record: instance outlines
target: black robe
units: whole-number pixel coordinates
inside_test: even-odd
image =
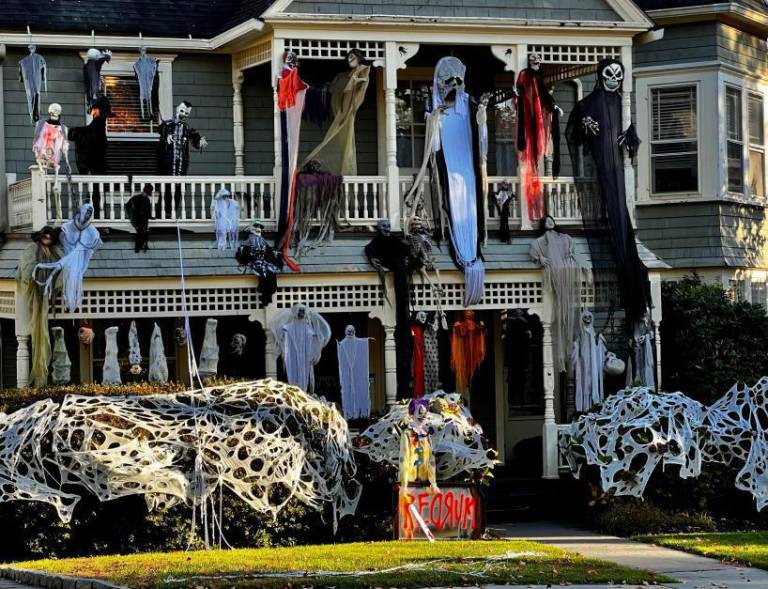
[[[651,304],[650,289],[647,271],[639,257],[634,232],[626,202],[623,150],[633,157],[639,141],[632,125],[623,134],[621,89],[612,93],[603,87],[600,75],[604,68],[616,60],[602,60],[598,67],[598,82],[593,92],[577,103],[569,118],[566,133],[574,170],[578,170],[580,153],[583,148],[585,170],[581,170],[576,180],[585,232],[588,240],[595,281],[600,282],[613,276],[618,282],[622,306],[631,322],[638,320]],[[585,117],[591,118],[599,127],[598,133],[590,133],[584,126]],[[626,138],[625,146],[619,145],[622,135]]]
[[[158,130],[160,137],[158,147],[158,161],[159,173],[163,175],[182,176],[187,174],[189,163],[189,148],[190,142],[195,149],[200,149],[202,136],[185,122],[174,117],[161,123]]]
[[[68,139],[75,144],[77,169],[80,174],[87,174],[102,175],[108,173],[107,152],[107,118],[113,115],[110,103],[106,96],[98,99],[93,106],[94,114],[98,108],[98,113],[87,126],[71,128],[68,133]]]

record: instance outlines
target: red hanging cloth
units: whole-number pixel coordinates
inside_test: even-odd
[[[413,398],[422,397],[425,391],[424,370],[424,326],[418,323],[414,323],[411,327],[411,336],[413,340],[412,367],[413,383]]]

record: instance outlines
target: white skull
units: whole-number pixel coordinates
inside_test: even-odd
[[[355,327],[351,325],[347,325],[345,329],[345,335],[348,336],[355,336],[356,330],[355,332]]]
[[[604,67],[601,73],[605,90],[612,92],[617,92],[622,83],[624,76],[624,72],[622,66],[618,63],[611,63]]]
[[[177,106],[176,113],[177,118],[184,119],[191,115],[192,107],[187,101],[183,101]]]
[[[58,103],[52,103],[49,105],[48,112],[53,120],[58,120],[60,116],[62,111],[62,106]]]
[[[416,319],[419,323],[424,324],[426,323],[427,319],[427,315],[425,311],[418,311],[416,314]]]
[[[536,53],[530,53],[528,56],[528,62],[529,66],[533,71],[537,71],[540,69],[542,60],[540,55]]]
[[[86,55],[88,60],[97,60],[101,58],[103,53],[99,50],[95,48],[90,48],[89,50],[88,48]]]
[[[452,57],[441,58],[436,67],[435,74],[435,80],[440,97],[443,101],[452,91],[456,91],[457,95],[465,90],[464,78],[466,71],[466,67],[458,58]]]

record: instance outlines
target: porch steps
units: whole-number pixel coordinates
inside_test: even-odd
[[[567,510],[568,496],[572,496],[568,489],[570,482],[562,479],[552,480],[545,480],[540,477],[522,476],[514,476],[499,469],[494,480],[485,492],[486,502],[486,520],[488,524],[510,523],[514,522],[539,520],[543,518],[552,517],[553,513],[562,510]]]

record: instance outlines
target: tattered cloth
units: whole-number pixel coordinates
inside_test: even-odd
[[[295,184],[296,190],[296,213],[294,219],[294,232],[297,242],[295,248],[297,257],[306,251],[332,241],[336,232],[339,228],[339,214],[343,193],[343,177],[329,172],[302,172],[297,175]],[[314,238],[310,237],[311,228],[314,222],[319,222],[319,228]]]
[[[356,468],[346,422],[335,407],[294,387],[268,379],[167,395],[113,397],[68,395],[61,405],[46,399],[7,415],[0,413],[0,502],[15,500],[41,501],[55,506],[61,521],[69,521],[80,496],[72,485],[82,486],[103,502],[128,495],[144,495],[149,508],[167,507],[180,502],[196,506],[222,488],[228,489],[256,511],[275,515],[293,498],[314,510],[332,509],[334,528],[338,518],[355,513],[361,487],[354,479]]]

